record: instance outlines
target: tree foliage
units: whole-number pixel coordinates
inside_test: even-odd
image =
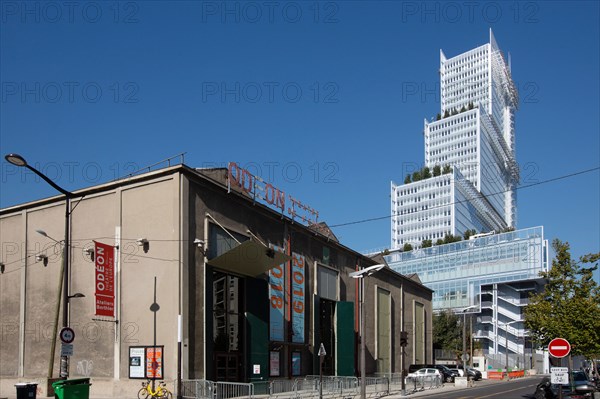
[[[556,254],[549,271],[540,273],[541,277],[547,279],[547,283],[543,291],[530,297],[530,303],[525,309],[525,324],[534,340],[542,347],[546,347],[553,338],[559,337],[567,339],[571,344],[573,355],[583,355],[589,358],[600,355],[600,288],[593,278],[593,274],[599,264],[586,268],[584,265],[596,262],[600,259],[600,253],[582,256],[579,263],[571,259],[569,243],[554,240],[552,244]]]
[[[451,311],[447,310],[433,316],[433,345],[434,349],[439,349],[460,351],[462,347],[462,329],[459,316],[455,314]]]
[[[413,246],[409,243],[405,243],[403,246],[403,251],[411,251],[413,250]]]

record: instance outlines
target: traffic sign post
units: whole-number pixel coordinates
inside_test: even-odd
[[[568,367],[552,367],[551,370],[551,383],[554,384],[568,385],[569,383],[568,372]]]
[[[63,344],[70,344],[74,341],[75,335],[74,330],[69,327],[65,327],[60,330],[60,334],[59,335],[60,339]]]
[[[549,343],[548,348],[550,355],[556,358],[561,358],[566,357],[570,353],[571,347],[570,343],[566,339],[560,338],[555,338]]]
[[[566,339],[560,338],[556,338],[549,342],[548,348],[549,354],[554,357],[560,359],[561,366],[562,366],[562,358],[566,357],[570,353],[571,349],[571,345]],[[569,385],[569,371],[568,367],[554,367],[555,368],[551,368],[551,383],[554,383],[558,384],[558,389],[559,399],[563,399],[562,390],[562,384]],[[561,382],[554,382],[559,381]]]

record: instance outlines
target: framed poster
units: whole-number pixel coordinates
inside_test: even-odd
[[[278,351],[270,351],[270,376],[273,377],[279,377],[280,375],[280,352]]]
[[[156,347],[152,346],[133,346],[129,347],[129,379],[164,379],[163,375],[164,361],[163,357],[164,351],[164,346],[157,346]],[[156,354],[154,353],[154,349],[156,349]]]
[[[300,376],[301,374],[301,353],[299,352],[292,352],[292,375],[295,376]]]

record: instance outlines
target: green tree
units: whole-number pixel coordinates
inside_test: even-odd
[[[427,248],[432,247],[432,240],[428,239],[426,239],[422,241],[421,246],[423,248]]]
[[[403,251],[405,252],[410,251],[414,250],[413,249],[412,245],[409,243],[405,243],[403,247]]]
[[[598,267],[597,262],[600,258],[600,253],[582,256],[579,263],[571,258],[569,244],[555,239],[552,244],[556,254],[549,271],[539,273],[542,278],[547,279],[547,283],[542,292],[532,295],[529,304],[525,309],[525,324],[534,340],[542,347],[546,347],[553,338],[560,337],[567,339],[571,345],[573,355],[582,355],[588,358],[600,356],[600,288],[593,278],[593,273]],[[582,267],[583,264],[597,263],[592,267]]]
[[[441,114],[439,113],[437,113],[436,120],[437,121],[441,120]]]
[[[447,174],[452,173],[452,169],[450,165],[446,164],[446,166],[445,164],[442,170],[442,174]]]
[[[433,176],[440,176],[441,174],[441,167],[439,165],[435,165],[433,169]]]
[[[459,236],[455,236],[452,234],[446,234],[443,241],[445,245],[446,244],[461,241],[461,237]]]
[[[442,117],[446,118],[450,116],[450,114],[448,110],[447,109],[444,113],[444,116]]]
[[[463,105],[460,110],[461,113],[466,111],[467,110],[465,106]]]
[[[467,240],[472,236],[476,234],[477,234],[476,230],[472,229],[468,229],[464,232],[463,236],[464,240]]]
[[[453,351],[456,353],[460,352],[462,345],[462,331],[459,316],[448,310],[446,311],[436,314],[433,317],[432,323],[433,327],[433,337],[432,337],[434,349],[440,349]]]
[[[422,178],[421,171],[414,171],[412,175],[412,181],[415,182],[420,181]]]
[[[408,184],[411,183],[411,175],[409,174],[407,174],[404,180],[404,184]]]
[[[469,110],[472,110],[474,107],[473,102],[469,102],[468,107]]]
[[[422,171],[422,177],[423,179],[427,179],[431,177],[431,172],[429,168],[430,167],[424,167]]]
[[[443,239],[440,238],[436,240],[435,245],[443,245],[444,243]]]

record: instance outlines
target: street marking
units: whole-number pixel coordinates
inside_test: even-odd
[[[491,397],[499,395],[503,395],[509,392],[520,390],[531,387],[537,386],[537,384],[531,384],[533,385],[529,385],[513,389],[509,390],[506,390],[502,392],[490,394],[485,396],[479,396],[474,399],[482,399]]]

